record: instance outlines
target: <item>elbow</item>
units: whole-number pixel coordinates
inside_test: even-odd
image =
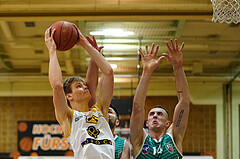
[[[189,107],[190,107],[190,100],[188,99],[184,99],[180,100],[180,102],[181,104],[186,106]]]
[[[50,81],[52,89],[55,90],[62,90],[63,88],[63,83],[61,82],[52,82]]]
[[[113,76],[113,70],[111,66],[110,65],[110,69],[109,67],[105,74],[108,76]]]
[[[138,112],[142,112],[144,108],[144,106],[139,102],[135,100],[133,102],[133,110],[131,111]]]

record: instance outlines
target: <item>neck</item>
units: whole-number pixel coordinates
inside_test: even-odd
[[[114,139],[116,135],[115,134],[115,128],[113,128],[111,129]]]
[[[73,109],[79,111],[80,112],[84,112],[89,111],[89,107],[88,102],[72,102],[70,103]]]
[[[149,131],[149,136],[154,139],[156,139],[158,142],[166,133],[166,131],[164,130],[159,131],[158,129],[158,131],[150,130]]]

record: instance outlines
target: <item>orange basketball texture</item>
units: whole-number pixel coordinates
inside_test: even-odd
[[[33,141],[32,140],[30,137],[23,137],[20,141],[19,145],[22,150],[26,152],[30,151],[32,148]]]
[[[56,29],[54,34],[53,38],[56,44],[57,50],[61,51],[65,51],[71,49],[77,42],[79,38],[78,32],[76,28],[74,27],[72,23],[65,21],[59,21],[55,23],[54,23],[51,28],[51,32],[54,29]]]

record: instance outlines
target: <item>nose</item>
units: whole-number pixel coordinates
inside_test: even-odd
[[[156,119],[157,117],[157,113],[154,113],[153,118]]]

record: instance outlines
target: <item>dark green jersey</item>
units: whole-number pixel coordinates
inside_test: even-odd
[[[167,133],[162,137],[160,141],[156,141],[158,140],[151,138],[148,134],[147,137],[145,139],[142,149],[142,150],[136,158],[137,159],[182,159],[183,157],[178,151],[171,136]]]
[[[115,159],[120,159],[123,149],[123,148],[125,141],[125,140],[120,137],[116,135],[114,142],[115,140]]]

